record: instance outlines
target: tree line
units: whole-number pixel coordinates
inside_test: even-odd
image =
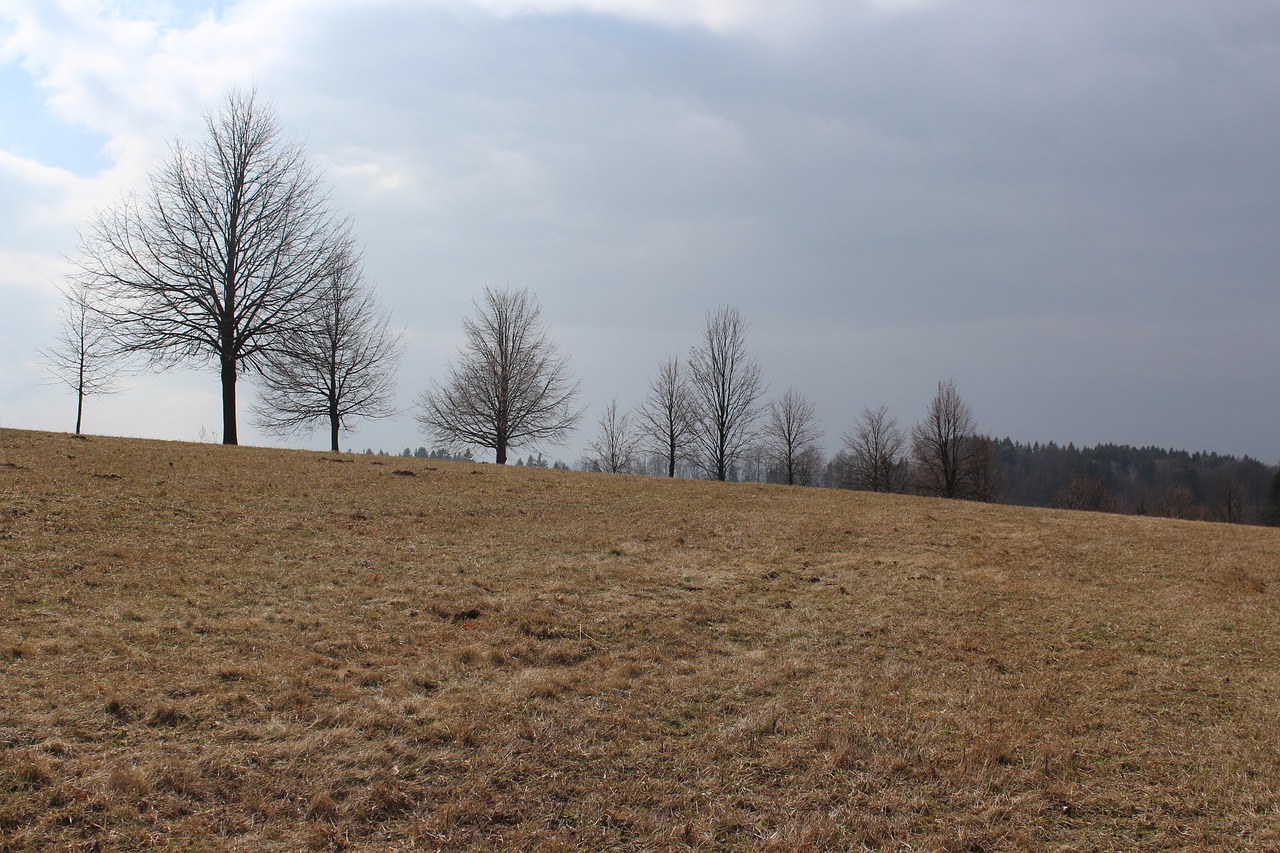
[[[1006,473],[1006,501],[1015,504],[1240,523],[1280,524],[1280,470],[1252,458],[1199,452],[1109,444],[1078,449],[1074,444],[1022,444],[1005,437],[994,445],[1002,468]]]
[[[90,218],[65,294],[59,337],[43,353],[46,365],[77,397],[76,432],[81,430],[84,398],[115,391],[114,374],[125,359],[154,370],[189,362],[217,370],[222,390],[223,443],[237,444],[237,383],[245,373],[255,377],[261,390],[253,415],[258,426],[282,436],[327,426],[332,450],[357,420],[393,416],[402,339],[366,279],[351,222],[334,211],[320,176],[299,145],[285,138],[273,108],[251,91],[234,90],[205,117],[205,136],[193,145],[177,139],[144,188]],[[866,409],[844,434],[835,457],[823,459],[821,429],[812,403],[791,387],[770,401],[761,368],[747,346],[748,324],[737,307],[713,308],[688,352],[659,361],[640,405],[627,412],[613,398],[601,414],[582,466],[601,471],[761,480],[986,501],[1001,499],[1075,508],[1266,521],[1272,496],[1280,513],[1280,478],[1256,461],[1183,460],[1136,454],[1124,465],[1089,454],[994,440],[982,434],[953,381],[942,381],[919,422],[902,428],[884,406]],[[511,449],[561,443],[576,429],[584,413],[568,358],[549,338],[536,297],[526,290],[486,288],[463,323],[464,339],[456,358],[417,398],[414,415],[442,454],[469,454],[475,448],[490,450],[497,464],[507,464]]]

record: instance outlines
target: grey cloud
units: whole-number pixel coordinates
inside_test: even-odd
[[[1278,458],[1276,405],[1264,399],[1280,349],[1269,329],[1279,318],[1277,222],[1280,181],[1280,10],[1258,0],[1020,3],[966,0],[886,15],[855,3],[828,10],[791,40],[640,23],[588,12],[494,17],[462,5],[390,4],[322,11],[300,53],[259,80],[334,177],[335,199],[356,215],[371,277],[410,332],[404,401],[441,371],[473,294],[486,284],[526,285],[542,295],[548,320],[575,356],[591,400],[638,400],[653,364],[691,344],[706,311],[722,301],[738,304],[753,323],[752,340],[773,386],[805,389],[828,421],[829,445],[863,406],[886,402],[903,422],[918,417],[938,380],[954,376],[986,430],[1019,438],[1173,444]],[[375,426],[357,442],[390,447],[416,441],[409,419]]]

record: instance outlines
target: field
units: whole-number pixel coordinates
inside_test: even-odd
[[[953,850],[1280,849],[1280,530],[777,487],[663,480],[447,462],[0,431],[0,850]]]

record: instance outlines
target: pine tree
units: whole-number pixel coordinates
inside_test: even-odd
[[[1269,526],[1280,526],[1280,471],[1276,472],[1271,481],[1267,499],[1261,511],[1261,523]]]

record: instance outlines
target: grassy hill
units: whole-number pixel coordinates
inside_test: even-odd
[[[0,849],[354,849],[739,850],[1274,849],[1280,841],[1280,530],[763,486],[686,482],[418,460],[0,431]]]

